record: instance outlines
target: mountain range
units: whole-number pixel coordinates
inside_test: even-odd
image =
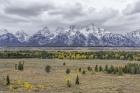
[[[139,47],[140,45],[140,30],[133,31],[125,34],[118,34],[112,33],[96,26],[93,24],[89,24],[91,25],[82,26],[78,26],[72,25],[68,27],[59,27],[55,30],[57,31],[50,31],[50,30],[47,26],[35,33],[30,36],[26,33],[23,31],[19,31],[14,34],[9,32],[5,29],[1,29],[0,32],[0,47],[17,47],[21,46],[40,47],[78,47],[82,47],[103,46],[108,47],[106,46],[117,47]]]

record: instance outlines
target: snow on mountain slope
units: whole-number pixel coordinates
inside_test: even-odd
[[[64,40],[65,41],[67,45],[71,46],[75,46],[76,45],[77,47],[79,43],[79,46],[89,46],[87,45],[93,46],[99,44],[99,39],[103,36],[108,33],[111,33],[107,31],[106,31],[103,29],[97,27],[93,24],[91,24],[86,26],[81,26],[71,25],[68,27],[58,27],[60,28],[56,30],[57,34],[56,36],[61,36],[58,34],[65,34],[63,35],[67,36],[68,39]]]
[[[98,38],[100,38],[106,34],[111,33],[109,32],[104,30],[104,29],[96,27],[94,24],[89,24],[91,25],[83,26],[80,31],[82,33],[83,33],[87,38],[89,34],[92,34]]]
[[[26,42],[28,41],[30,37],[29,36],[28,34],[23,31],[17,31],[15,34],[15,35],[17,38],[21,43]]]
[[[140,29],[138,29],[138,30],[127,33],[125,36],[130,39],[134,42],[136,43],[136,45],[140,46]]]
[[[18,46],[20,43],[16,37],[11,33],[10,33],[5,29],[1,30],[0,31],[0,46]]]
[[[98,37],[94,36],[93,34],[89,34],[88,37],[87,41],[88,39],[87,43],[88,45],[86,46],[99,46],[100,44],[100,39],[99,41]]]
[[[127,35],[116,34],[109,32],[103,29],[98,27],[93,24],[83,26],[71,25],[67,27],[65,26],[59,27],[54,31],[49,30],[49,29],[47,26],[43,28],[37,32],[30,36],[23,31],[19,31],[15,34],[10,33],[5,29],[1,29],[0,32],[0,46],[55,46],[66,46],[64,47],[71,46],[78,46],[76,47],[85,46],[123,46],[140,46],[140,30],[138,30],[125,34]]]
[[[120,34],[114,34],[111,33],[107,34],[102,37],[103,45],[106,46],[134,46],[135,43],[130,39]]]
[[[41,45],[45,45],[51,42],[51,38],[52,40],[54,38],[54,34],[51,32],[50,31],[48,28],[49,27],[44,27],[44,28],[38,31],[37,33],[33,34],[34,35],[30,37],[32,38],[29,39],[30,44],[33,45],[37,46],[39,45],[43,46]]]
[[[45,37],[47,37],[51,39],[54,35],[52,32],[51,34],[51,32],[48,28],[47,26],[37,32],[36,34],[41,35]]]

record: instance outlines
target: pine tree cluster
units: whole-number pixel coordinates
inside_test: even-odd
[[[105,65],[104,69],[102,66],[100,66],[96,65],[94,69],[96,73],[97,72],[105,72],[109,74],[114,74],[123,75],[123,73],[130,74],[140,74],[140,64],[134,63],[129,63],[124,66],[116,66],[110,65],[112,66]]]

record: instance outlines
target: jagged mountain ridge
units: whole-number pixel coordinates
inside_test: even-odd
[[[15,34],[15,37],[17,37],[18,41],[22,43],[27,42],[29,40],[30,36],[22,30],[21,31],[17,31]]]
[[[129,37],[134,43],[135,41],[136,46],[140,46],[140,29],[138,29],[138,30],[130,32],[125,35],[128,39]]]
[[[72,25],[68,27],[58,27],[55,32],[50,31],[48,27],[45,27],[32,35],[33,36],[30,36],[23,31],[18,31],[18,32],[14,34],[10,33],[5,29],[1,29],[0,32],[0,45],[1,47],[10,46],[34,46],[54,47],[63,46],[63,47],[74,46],[78,47],[87,46],[113,46],[127,47],[140,46],[140,30],[138,30],[128,33],[124,35],[120,34],[115,34],[107,31],[94,25],[95,24],[89,24],[91,25],[82,26],[78,26]]]

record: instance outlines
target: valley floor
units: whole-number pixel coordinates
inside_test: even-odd
[[[128,63],[132,62],[133,63],[140,63],[137,61],[131,61],[111,60],[64,60],[50,59],[52,60],[46,59],[0,59],[0,93],[140,93],[140,75],[135,75],[125,74],[122,76],[115,75],[98,72],[99,73],[91,72],[87,71],[87,66],[95,67],[96,64],[104,66],[107,64],[110,65],[121,66]],[[19,71],[15,70],[15,64],[18,64],[19,61],[25,61],[24,65],[25,65],[24,71]],[[8,74],[9,75],[11,84],[10,86],[6,86],[5,83],[5,78]],[[45,70],[45,66],[50,64],[51,68],[51,69],[50,73],[46,73]],[[80,67],[86,71],[86,74],[82,74],[77,71],[78,67],[79,69]],[[75,80],[78,73],[80,84],[81,85],[75,85]],[[67,87],[66,80],[68,78],[71,82],[71,88]],[[68,67],[71,71],[71,72],[68,76],[65,72]],[[24,85],[25,83],[27,86],[31,85],[30,89],[27,89]],[[63,64],[65,61],[65,67]]]

